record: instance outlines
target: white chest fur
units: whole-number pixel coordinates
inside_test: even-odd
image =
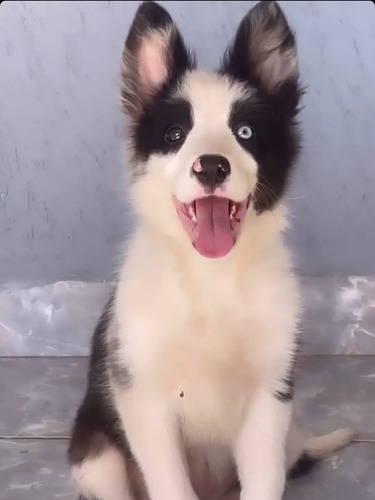
[[[255,388],[260,385],[272,385],[283,373],[295,341],[295,324],[297,308],[297,293],[294,281],[283,261],[284,251],[280,251],[280,262],[266,259],[240,269],[217,263],[192,268],[188,262],[168,259],[159,249],[150,249],[149,241],[145,252],[145,241],[140,235],[134,241],[119,285],[116,312],[121,332],[122,357],[133,375],[133,383],[147,391],[159,393],[179,416],[188,435],[192,440],[211,435],[230,439],[236,431]]]

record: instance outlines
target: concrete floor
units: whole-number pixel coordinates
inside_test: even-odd
[[[60,357],[56,358],[0,358],[0,500],[72,500],[76,497],[70,489],[66,457],[67,439],[73,415],[84,390],[87,364],[87,358]],[[375,356],[336,356],[310,356],[301,360],[298,376],[297,398],[300,417],[309,431],[321,433],[343,426],[354,427],[358,433],[357,442],[323,462],[308,476],[290,483],[285,496],[285,500],[375,500]]]

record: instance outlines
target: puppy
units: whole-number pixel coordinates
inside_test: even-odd
[[[198,71],[193,54],[189,52],[169,14],[155,2],[145,2],[139,7],[127,38],[123,58],[122,108],[128,119],[128,162],[136,226],[117,285],[94,333],[87,391],[77,414],[69,450],[72,475],[81,500],[177,500],[220,499],[240,491],[241,500],[281,500],[287,475],[292,476],[351,440],[352,431],[342,430],[303,442],[292,421],[293,381],[298,339],[299,292],[282,236],[287,220],[282,200],[299,148],[299,135],[296,118],[301,95],[295,39],[279,6],[274,2],[259,2],[242,21],[218,72]]]

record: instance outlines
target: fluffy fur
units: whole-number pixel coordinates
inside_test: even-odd
[[[292,478],[321,458],[351,441],[352,432],[345,430],[304,441],[293,424],[292,409],[295,359],[298,343],[299,293],[282,236],[286,223],[282,199],[298,150],[297,107],[301,96],[295,39],[279,6],[273,2],[260,2],[245,16],[218,72],[200,71],[168,13],[153,1],[140,5],[125,44],[123,75],[122,105],[129,121],[128,143],[131,192],[137,223],[117,285],[94,334],[87,392],[76,417],[69,452],[73,478],[82,500],[189,500],[231,498],[239,492],[241,500],[281,500],[287,474]]]

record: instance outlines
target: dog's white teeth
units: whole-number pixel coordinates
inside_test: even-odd
[[[236,214],[236,205],[234,204],[231,205],[230,214],[230,218],[234,218]]]
[[[195,222],[197,221],[195,213],[192,206],[190,206],[189,209],[189,216],[192,221]]]

